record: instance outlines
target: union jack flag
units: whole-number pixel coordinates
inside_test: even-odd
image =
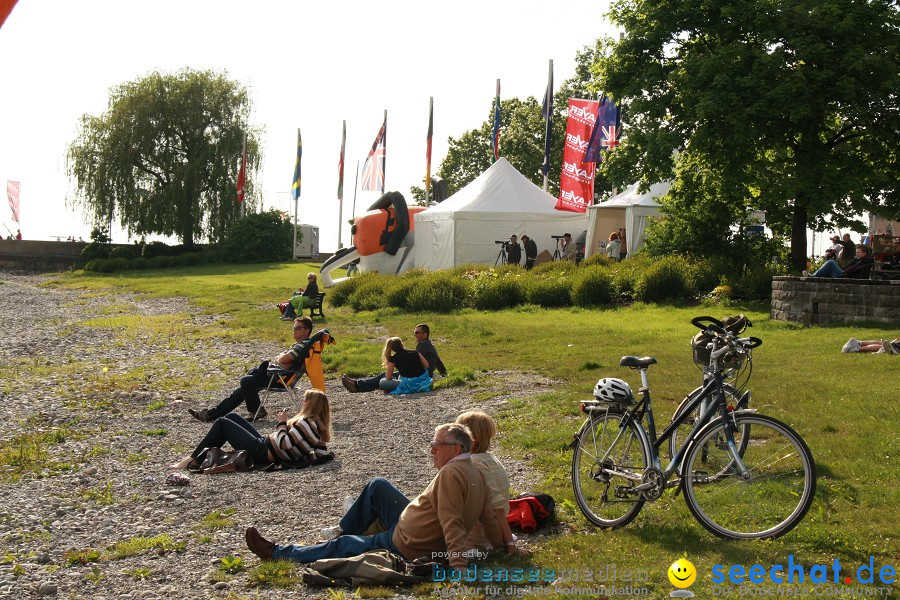
[[[599,103],[597,117],[583,161],[585,163],[593,163],[602,162],[601,150],[611,150],[620,144],[621,130],[621,108],[604,96]]]
[[[377,135],[364,165],[362,179],[362,190],[375,191],[384,191],[386,152],[386,112],[385,114],[385,120]]]

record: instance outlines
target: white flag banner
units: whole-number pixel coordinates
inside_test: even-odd
[[[7,192],[9,204],[12,212],[12,217],[14,221],[19,222],[19,202],[20,182],[7,180]]]

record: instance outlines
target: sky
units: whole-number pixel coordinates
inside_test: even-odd
[[[347,120],[347,142],[341,243],[348,246],[356,164],[362,166],[387,109],[386,187],[409,196],[409,187],[423,182],[429,97],[434,97],[433,173],[447,153],[449,139],[476,127],[489,117],[497,78],[501,79],[501,98],[543,96],[547,81],[548,60],[553,60],[556,85],[574,74],[575,52],[605,35],[618,37],[618,31],[604,18],[609,2],[561,3],[528,0],[460,1],[449,3],[401,1],[367,2],[352,0],[325,2],[262,0],[254,3],[223,0],[19,0],[0,32],[0,180],[21,181],[20,224],[24,239],[89,238],[90,226],[70,202],[75,186],[66,175],[66,148],[74,139],[81,114],[101,115],[107,108],[109,87],[156,71],[174,72],[182,68],[223,70],[249,88],[253,102],[252,123],[263,128],[261,169],[257,183],[263,194],[263,206],[294,212],[290,193],[299,127],[303,138],[302,191],[298,221],[319,226],[322,252],[338,249],[338,167],[342,121]],[[362,213],[381,193],[358,191],[355,214]],[[5,201],[0,206],[3,227],[17,230]],[[114,243],[130,241],[117,226],[112,235]]]

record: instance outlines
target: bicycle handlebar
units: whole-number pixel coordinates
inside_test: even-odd
[[[699,316],[694,318],[690,321],[694,326],[702,330],[706,331],[708,328],[707,324],[717,325],[718,327],[723,328],[723,325],[721,321],[711,316]]]

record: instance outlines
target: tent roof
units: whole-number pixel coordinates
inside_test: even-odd
[[[443,213],[478,212],[509,213],[509,216],[520,216],[524,213],[537,213],[549,216],[574,216],[578,214],[555,210],[556,199],[543,191],[524,176],[503,157],[466,186],[439,204],[419,213],[425,216]]]
[[[591,209],[604,208],[626,208],[632,206],[658,207],[659,205],[656,199],[666,194],[671,186],[672,181],[666,181],[653,184],[647,192],[642,194],[638,192],[639,183],[632,184],[620,193],[606,201],[590,207]]]

